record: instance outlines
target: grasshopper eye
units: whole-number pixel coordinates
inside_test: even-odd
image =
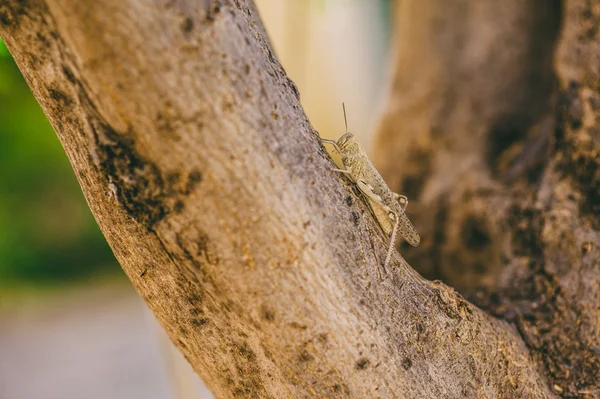
[[[338,141],[338,146],[340,147],[344,147],[347,143],[353,139],[353,134],[351,133],[345,133]]]

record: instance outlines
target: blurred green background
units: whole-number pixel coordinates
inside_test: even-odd
[[[71,167],[57,137],[20,73],[3,42],[0,39],[0,289],[16,289],[30,285],[56,284],[74,280],[84,280],[100,274],[118,274],[120,269],[96,224],[89,210]]]

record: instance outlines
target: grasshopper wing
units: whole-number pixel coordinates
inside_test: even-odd
[[[399,219],[398,232],[408,243],[414,247],[417,247],[420,243],[420,236],[412,224],[404,211],[400,210],[397,214]],[[367,203],[382,229],[388,236],[392,233],[394,225],[394,221],[390,219],[387,211],[379,204],[367,197]]]
[[[371,199],[366,196],[366,201],[371,211],[375,217],[385,234],[389,236],[393,232],[394,222],[390,218],[387,210],[383,208],[380,204]]]

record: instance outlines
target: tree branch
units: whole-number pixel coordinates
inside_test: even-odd
[[[489,317],[442,283],[423,280],[397,255],[392,258],[393,274],[381,277],[387,242],[363,203],[344,179],[330,171],[331,163],[299,105],[297,91],[273,55],[253,6],[244,0],[220,1],[164,0],[150,3],[137,0],[104,0],[84,3],[72,0],[0,0],[0,32],[62,142],[94,216],[126,273],[175,343],[217,397],[386,397],[423,398],[456,397],[552,397],[520,337],[508,323]]]

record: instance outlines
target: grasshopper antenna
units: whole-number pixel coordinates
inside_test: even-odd
[[[347,120],[346,113],[345,104],[344,102],[342,103],[343,109],[344,118],[345,126],[345,131],[347,134],[348,130]]]

